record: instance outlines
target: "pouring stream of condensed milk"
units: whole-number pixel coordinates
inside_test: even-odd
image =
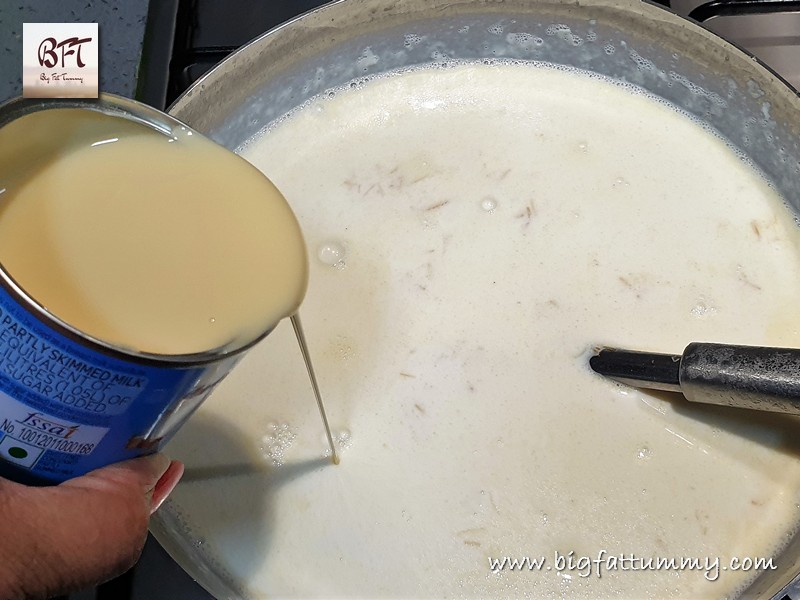
[[[299,224],[284,197],[264,175],[246,161],[186,127],[175,129],[170,135],[131,120],[80,108],[55,108],[31,113],[0,127],[0,263],[23,291],[58,320],[105,344],[161,358],[223,352],[255,342],[285,317],[292,316],[325,424],[334,462],[337,457],[296,313],[306,293],[308,278],[307,252]]]

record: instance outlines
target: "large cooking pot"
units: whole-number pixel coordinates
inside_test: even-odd
[[[200,80],[175,103],[169,112],[233,150],[273,121],[324,90],[358,78],[414,65],[458,59],[514,59],[544,61],[577,67],[636,84],[674,104],[722,134],[767,175],[795,211],[800,215],[800,99],[786,83],[750,56],[693,23],[656,6],[632,0],[338,0],[279,27],[243,47]],[[176,560],[207,589],[218,597],[236,597],[216,565],[196,550],[185,533],[183,520],[168,506],[157,514],[151,526],[154,534]],[[779,570],[763,572],[745,592],[744,597],[772,597],[780,592],[800,569],[800,536],[795,536],[783,550]]]

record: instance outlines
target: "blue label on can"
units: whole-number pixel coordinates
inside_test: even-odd
[[[0,458],[34,480],[57,483],[105,465],[155,451],[166,441],[232,367],[239,356],[200,366],[127,360],[124,354],[92,348],[90,344],[76,340],[42,322],[0,285]]]

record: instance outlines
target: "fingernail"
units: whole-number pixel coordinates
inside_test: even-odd
[[[173,490],[183,475],[184,469],[184,465],[179,461],[171,461],[166,470],[161,476],[155,486],[152,497],[151,506],[151,514],[157,511],[162,504]]]

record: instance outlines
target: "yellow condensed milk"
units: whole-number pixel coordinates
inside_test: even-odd
[[[307,287],[307,257],[299,226],[288,204],[269,180],[247,162],[174,121],[167,130],[83,107],[28,111],[0,126],[0,262],[4,283],[0,296],[0,445],[0,473],[24,479],[61,480],[104,464],[155,449],[228,371],[240,352],[297,310]],[[131,102],[105,99],[125,107]]]

